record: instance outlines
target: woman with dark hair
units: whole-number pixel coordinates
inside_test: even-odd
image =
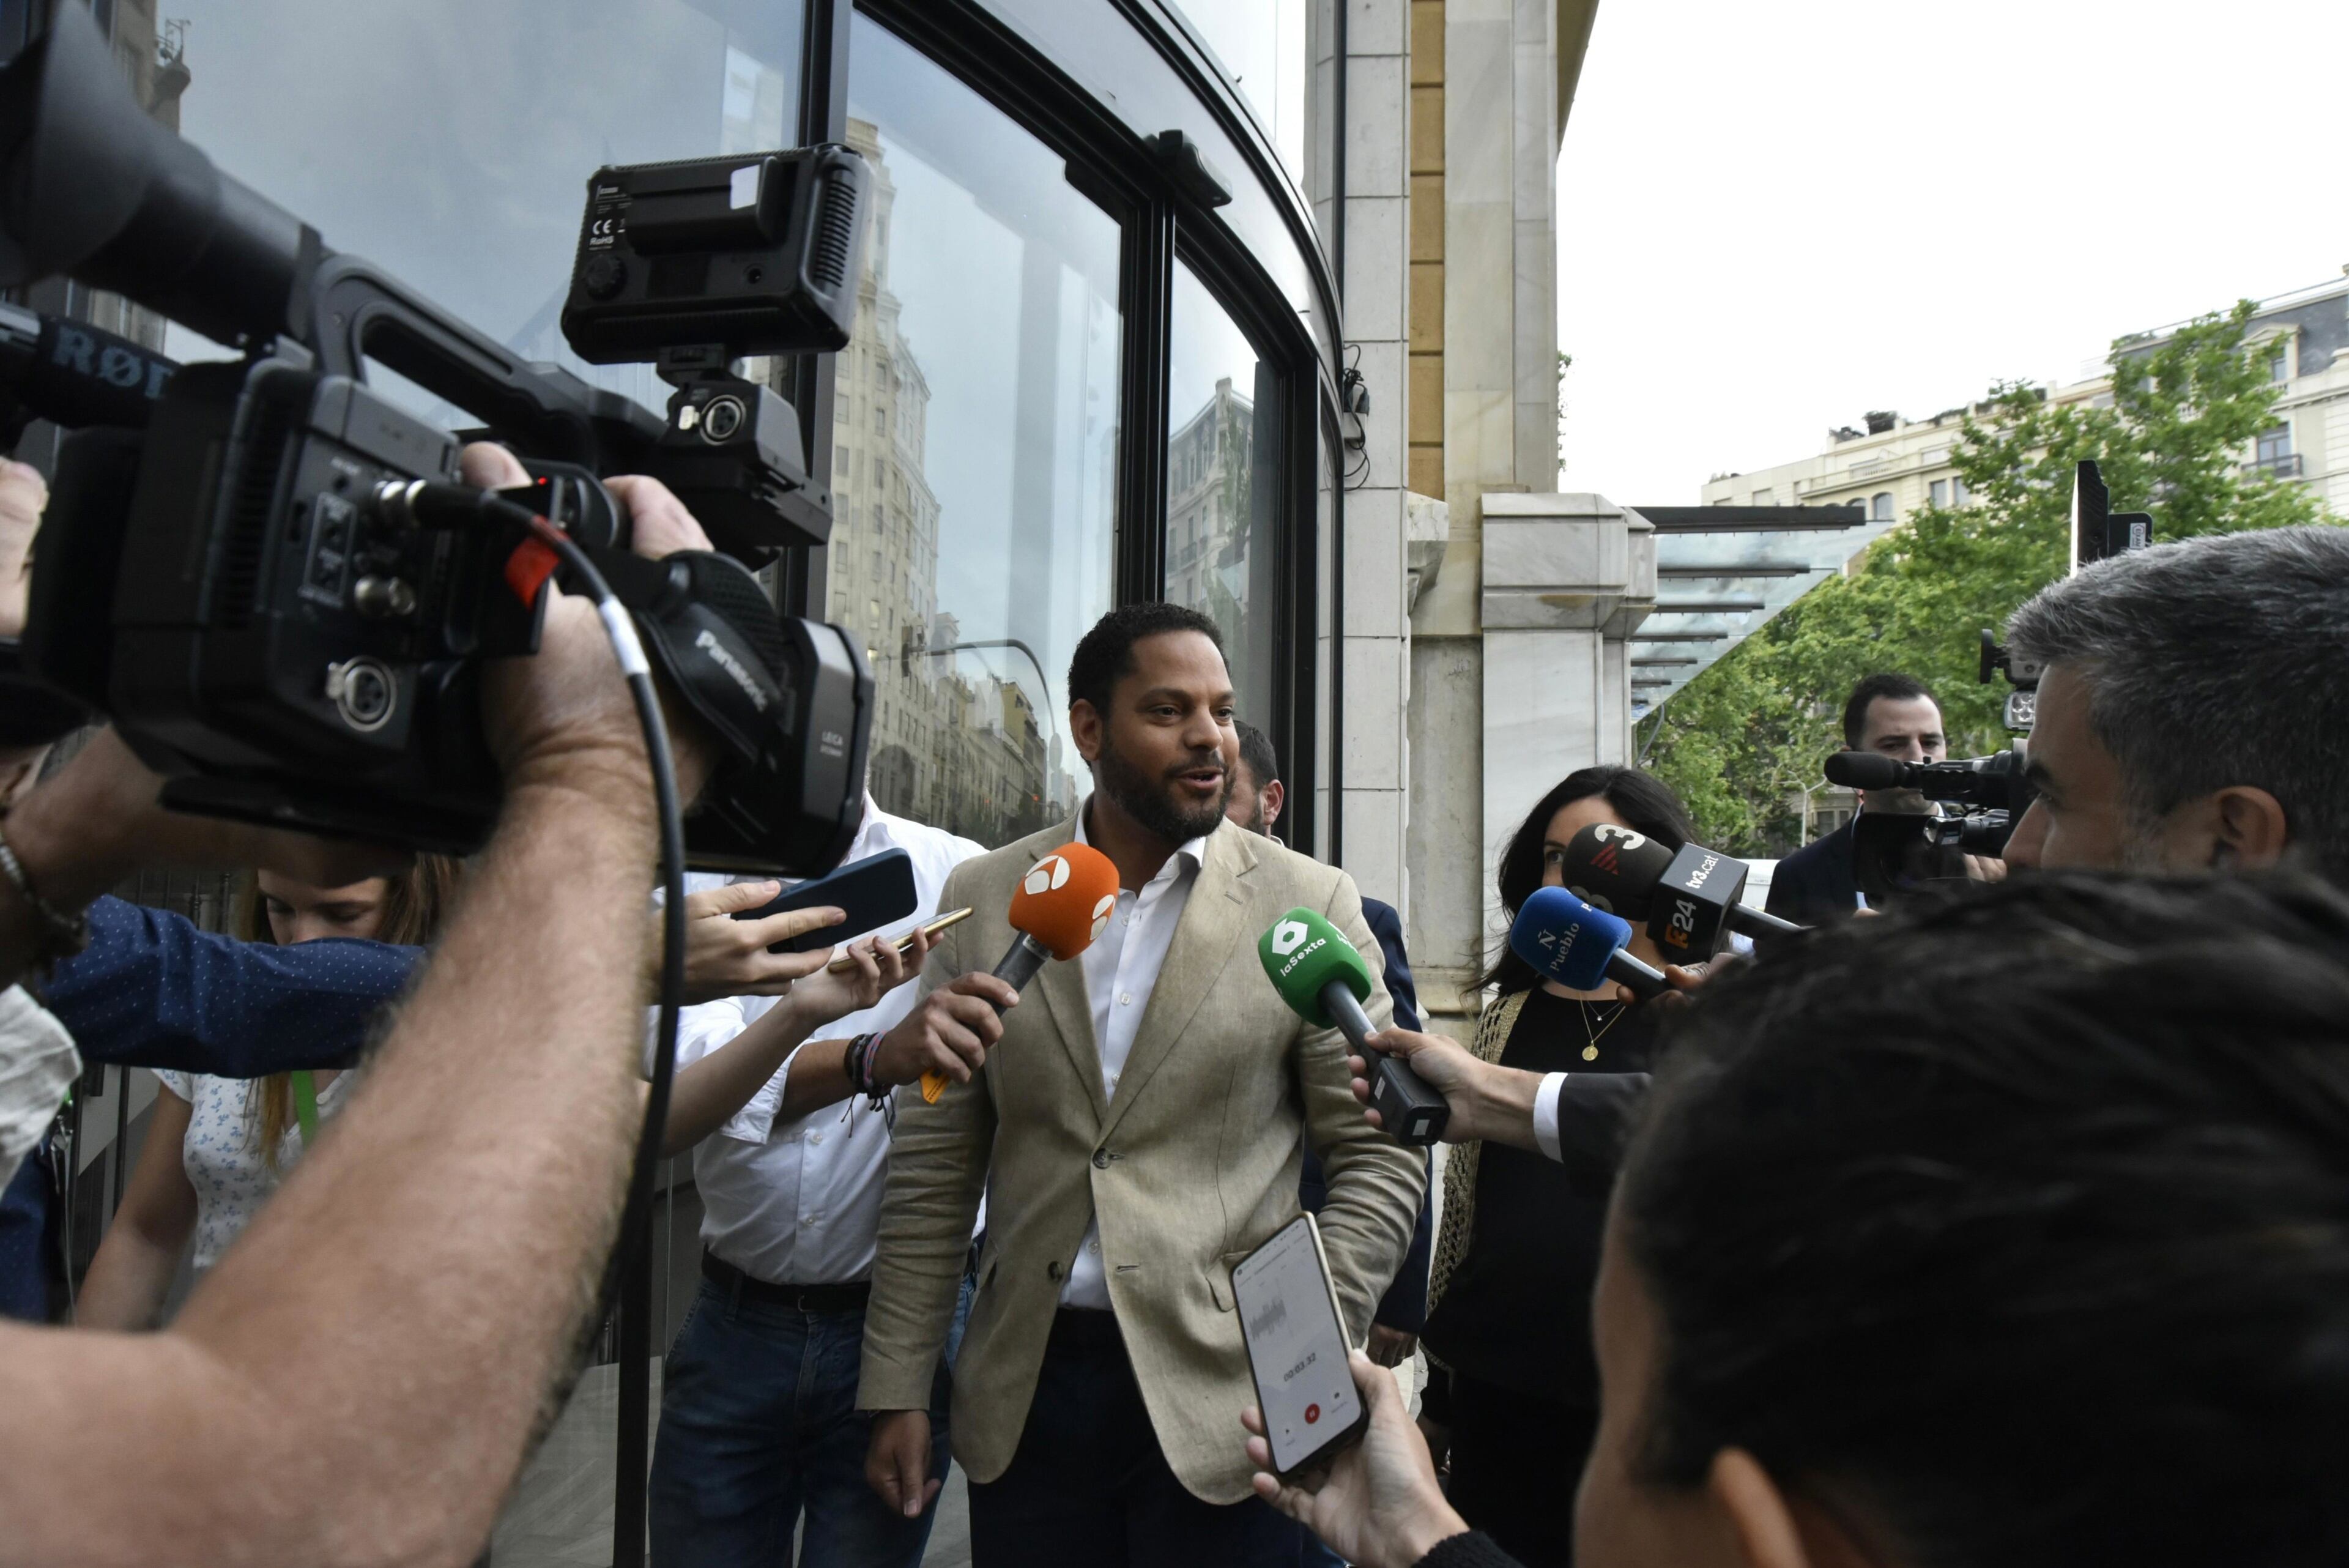
[[[1433,1261],[1424,1341],[1432,1362],[1421,1423],[1439,1464],[1449,1452],[1452,1501],[1461,1514],[1534,1568],[1572,1561],[1570,1521],[1556,1500],[1580,1472],[1597,1426],[1597,1387],[1588,1315],[1616,1154],[1611,1122],[1602,1120],[1559,1160],[1501,1146],[1464,1141],[1447,1155],[1441,1229]],[[1473,1048],[1477,1058],[1537,1074],[1645,1075],[1653,1031],[1652,1015],[1608,991],[1578,992],[1542,980],[1504,943],[1483,980],[1498,993],[1482,1013]],[[1631,767],[1597,766],[1570,774],[1537,804],[1515,834],[1498,867],[1499,900],[1510,920],[1538,887],[1564,885],[1565,850],[1577,833],[1598,823],[1630,828],[1676,850],[1692,835],[1684,808],[1667,786]],[[1641,932],[1630,950],[1653,966],[1666,961]]]
[[[257,1213],[327,1118],[341,1107],[359,1074],[322,1068],[244,1079],[162,1071],[153,1122],[114,1222],[108,1227],[78,1303],[76,1321],[80,1326],[133,1330],[152,1327],[191,1242],[198,1272],[208,1270]],[[355,939],[409,946],[429,946],[450,902],[459,862],[424,854],[402,875],[324,888],[265,870],[247,879],[237,901],[233,934],[244,940],[288,945],[325,939]]]

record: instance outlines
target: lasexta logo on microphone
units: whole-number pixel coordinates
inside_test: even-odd
[[[1303,922],[1293,920],[1284,920],[1276,927],[1271,940],[1272,950],[1277,956],[1286,957],[1295,952],[1309,936],[1309,929]]]

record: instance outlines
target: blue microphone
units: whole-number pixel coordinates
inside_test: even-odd
[[[1643,998],[1661,994],[1670,988],[1665,975],[1625,951],[1634,929],[1619,917],[1591,906],[1563,888],[1543,887],[1527,898],[1512,927],[1509,939],[1512,950],[1545,979],[1572,990],[1592,992],[1609,981],[1626,984]]]

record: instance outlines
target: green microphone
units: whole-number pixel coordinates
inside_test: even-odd
[[[1449,1106],[1403,1060],[1374,1051],[1365,1042],[1374,1029],[1360,1004],[1371,994],[1375,983],[1371,968],[1354,946],[1324,916],[1301,907],[1286,912],[1259,940],[1259,956],[1268,977],[1288,1008],[1317,1027],[1337,1027],[1371,1067],[1371,1104],[1380,1113],[1384,1128],[1404,1144],[1422,1147],[1438,1143],[1448,1122]]]

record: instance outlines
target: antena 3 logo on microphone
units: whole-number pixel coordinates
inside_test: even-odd
[[[1012,897],[1009,923],[1033,938],[1059,959],[1073,958],[1104,932],[1115,908],[1119,881],[1114,866],[1098,850],[1073,841],[1042,857],[1021,876]]]
[[[1031,897],[1040,896],[1065,886],[1072,873],[1068,859],[1058,854],[1050,854],[1041,858],[1025,876],[1022,882],[1023,890]]]

